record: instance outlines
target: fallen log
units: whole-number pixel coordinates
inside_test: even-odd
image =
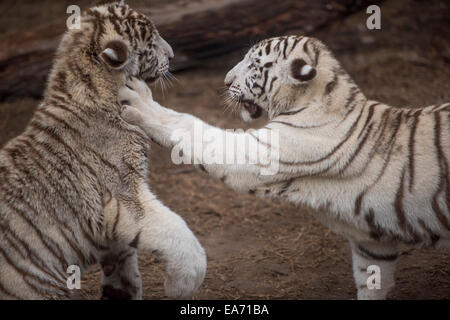
[[[175,71],[194,66],[203,59],[217,56],[248,45],[268,36],[296,33],[304,33],[309,34],[333,20],[359,10],[374,1],[358,0],[316,0],[312,1],[290,0],[229,0],[207,1],[203,0],[186,6],[172,5],[157,9],[141,8],[142,12],[149,14],[155,22],[162,35],[173,47],[176,55],[172,65]],[[65,28],[65,20],[61,22],[21,33],[6,36],[1,39],[0,58],[0,101],[16,97],[29,96],[40,97],[45,86],[46,77],[50,68],[55,49]]]

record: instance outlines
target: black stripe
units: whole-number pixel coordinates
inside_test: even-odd
[[[69,163],[64,160],[62,162],[64,165],[64,169],[58,168],[58,165],[50,161],[48,155],[43,155],[28,141],[23,139],[21,140],[17,140],[22,142],[28,146],[30,150],[39,158],[39,161],[44,161],[52,168],[62,175],[71,186],[73,191],[75,191],[79,200],[84,198],[78,189],[78,185],[76,185],[72,179],[65,173],[66,170],[70,171],[75,177],[75,181],[80,179],[73,171]],[[91,209],[91,212],[95,212],[96,210],[89,201],[84,203]],[[33,141],[37,144],[43,146],[38,141]],[[52,152],[50,154],[56,157],[57,155]],[[35,160],[36,164],[39,165],[38,160]],[[100,192],[97,193],[100,195]]]
[[[409,243],[415,243],[420,242],[421,239],[419,235],[414,231],[412,227],[408,222],[405,211],[403,206],[404,192],[404,184],[406,168],[403,168],[402,173],[400,180],[400,184],[397,192],[394,204],[400,229],[404,231],[408,236],[412,237],[412,240],[409,239],[405,240]]]
[[[339,124],[343,123],[352,112],[354,110],[355,110],[356,103],[354,103],[357,95],[360,93],[359,89],[356,87],[352,87],[350,90],[350,94],[347,99],[344,109],[349,109],[340,121]],[[367,102],[367,100],[364,104],[364,107]],[[352,106],[351,107],[351,108],[348,107]]]
[[[42,151],[48,155],[42,158],[47,158],[48,162],[49,155],[53,156],[56,160],[58,162],[63,166],[64,170],[61,170],[61,173],[65,175],[70,183],[74,186],[73,181],[79,181],[80,179],[79,175],[74,172],[73,168],[72,163],[62,157],[61,153],[53,151],[53,146],[47,143],[36,140],[33,136],[29,136],[33,143],[34,144],[41,147],[46,149]],[[100,189],[101,187],[100,182],[96,180],[97,184],[90,184],[100,196],[101,194]],[[68,171],[75,177],[72,180],[64,171]],[[52,165],[55,169],[58,166],[54,163]],[[73,190],[77,190],[76,186]]]
[[[68,289],[39,276],[39,275],[33,273],[28,270],[26,270],[15,264],[12,258],[0,247],[0,254],[4,257],[6,262],[20,274],[22,275],[22,278],[27,285],[40,296],[44,296],[49,293],[48,287],[51,287],[50,292],[58,294],[65,296],[69,295],[68,294]],[[29,279],[39,283],[39,287],[32,283]],[[63,291],[61,292],[57,291]]]
[[[268,70],[265,70],[264,75],[264,79],[263,83],[261,87],[261,91],[259,95],[258,94],[258,98],[262,96],[265,92],[265,87],[267,83],[268,79]]]
[[[70,152],[75,160],[81,164],[89,170],[89,171],[96,179],[97,184],[101,186],[100,181],[100,180],[97,175],[95,170],[86,163],[80,158],[79,153],[75,152],[60,136],[53,132],[50,128],[46,127],[39,123],[35,121],[29,122],[29,126],[34,128],[39,131],[44,133],[45,134],[53,140],[58,143],[66,149],[66,151]]]
[[[0,292],[2,292],[6,295],[9,296],[14,299],[20,300],[21,298],[16,295],[9,290],[5,287],[2,284],[0,280]]]
[[[273,83],[279,78],[275,76],[271,79],[271,81],[269,87],[269,92],[271,92],[273,87]]]
[[[289,54],[294,50],[297,45],[301,40],[302,38],[303,40],[303,36],[297,36],[295,39],[293,44],[289,52]]]
[[[295,115],[301,112],[306,109],[307,109],[307,107],[304,107],[300,108],[296,110],[284,112],[279,113],[279,116],[284,116]]]
[[[303,49],[303,50],[309,58],[310,61],[312,61],[312,59],[309,53],[308,44],[308,43],[310,39],[309,38],[304,42]]]
[[[271,50],[271,43],[272,42],[268,41],[265,47],[265,51],[266,55],[269,55]]]
[[[74,111],[75,110],[72,110],[68,107],[64,105],[59,103],[52,98],[57,97],[55,96],[51,96],[49,100],[49,106],[50,104],[52,108],[58,108],[70,113],[71,114],[80,122],[84,124],[86,127],[90,127],[88,122]]]
[[[334,72],[332,80],[325,86],[325,95],[329,95],[336,87],[338,83],[338,78],[336,72]]]
[[[65,256],[60,246],[54,241],[50,238],[45,235],[37,228],[34,225],[31,218],[22,210],[16,207],[11,205],[12,204],[5,203],[7,207],[11,210],[16,213],[34,230],[44,246],[49,250],[65,269],[69,264],[65,259]],[[19,202],[26,206],[28,210],[33,212],[36,217],[38,214],[34,208],[27,202],[23,198],[19,200],[19,199],[12,194],[11,191],[6,191],[5,189],[6,194],[10,197],[14,199],[14,202]],[[13,185],[8,181],[7,181],[9,185]],[[53,247],[59,252],[57,253]]]
[[[76,221],[77,219],[80,224],[80,228],[82,229],[82,224],[79,220],[79,215],[77,214],[77,210],[72,206],[71,202],[67,199],[66,198],[61,189],[65,189],[57,185],[55,181],[48,171],[43,167],[39,161],[41,159],[36,159],[29,154],[30,155],[29,159],[33,161],[38,169],[40,169],[43,175],[47,177],[47,183],[45,183],[45,185],[49,185],[53,188],[55,192],[71,211]],[[28,150],[32,151],[36,152],[36,151],[31,145],[27,145],[31,148]],[[57,213],[56,212],[55,218],[57,217]],[[29,142],[25,141],[23,142],[27,143]],[[92,240],[91,238],[91,242],[93,242]]]
[[[386,159],[383,164],[383,166],[380,171],[380,172],[374,182],[364,189],[358,196],[355,201],[355,209],[354,214],[359,215],[361,208],[362,200],[365,195],[372,187],[376,185],[383,176],[387,167],[390,162],[390,159],[392,152],[393,147],[395,143],[397,133],[399,129],[400,125],[400,120],[393,123],[395,125],[393,133],[388,144],[389,148]],[[382,118],[385,116],[384,120],[386,125],[384,125],[380,135],[377,140],[369,157],[369,162],[372,158],[372,154],[376,151],[375,150],[380,147],[378,142],[384,135],[384,129],[386,128],[389,116],[389,112],[384,111]]]
[[[440,236],[434,233],[425,223],[422,219],[418,219],[418,222],[419,224],[429,235],[432,247],[433,246],[434,246],[436,242],[440,240]]]
[[[339,169],[338,175],[341,175],[352,163],[359,153],[363,148],[367,139],[368,138],[373,127],[373,124],[371,124],[365,132],[366,132],[363,138],[358,145],[353,153],[350,157],[345,165]]]
[[[287,37],[283,39],[284,43],[283,54],[284,59],[286,59],[287,58],[286,53],[286,52],[288,45],[288,37]]]
[[[78,222],[81,230],[82,228],[82,224],[79,220],[79,218],[76,211],[61,193],[58,187],[54,185],[53,179],[50,177],[48,184],[44,184],[39,180],[35,181],[40,185],[43,190],[46,190],[45,194],[53,194],[47,189],[46,185],[51,185],[54,190],[59,196],[60,199],[64,201],[71,211],[74,217]],[[75,245],[65,233],[61,231],[62,235],[77,254],[81,261],[85,266],[87,263],[85,257],[78,248],[79,246]],[[77,239],[73,229],[67,226],[63,221],[59,219],[59,213],[55,211],[56,210],[52,206],[53,213],[52,217],[57,220],[59,225],[64,226],[66,230],[70,232],[73,239]],[[33,159],[31,159],[44,174],[48,175],[45,169]],[[36,227],[35,229],[40,232]]]
[[[130,246],[134,248],[137,248],[139,244],[139,242],[141,231],[139,231],[136,235],[135,237],[129,245]]]
[[[334,121],[331,121],[321,124],[308,126],[303,126],[295,125],[295,124],[284,121],[276,120],[272,120],[271,123],[276,123],[285,125],[293,128],[300,129],[309,129],[323,127],[329,125],[329,124]]]
[[[325,160],[326,160],[337,152],[344,144],[350,138],[358,124],[364,109],[361,109],[361,110],[357,118],[353,123],[349,130],[347,132],[343,140],[339,143],[326,155],[318,159],[309,161],[297,162],[289,162],[280,160],[280,163],[287,165],[313,165],[321,162]]]
[[[320,54],[320,49],[316,47],[318,46],[315,44],[313,44],[313,48],[315,55],[314,63],[316,67],[317,67],[317,66],[319,62]]]
[[[360,133],[358,135],[358,140],[361,137],[368,125],[373,116],[374,112],[374,107],[377,105],[379,105],[379,103],[375,103],[371,105],[370,105],[368,109],[369,109],[368,115],[364,124],[361,129]]]
[[[118,223],[120,219],[120,203],[116,198],[116,213],[115,220],[113,226],[112,235],[115,240],[119,239],[118,238],[117,232],[116,230]]]
[[[295,180],[296,179],[292,178],[288,180],[283,184],[283,185],[278,193],[278,196],[280,196],[284,193],[289,190],[289,188]]]
[[[11,246],[21,255],[23,259],[26,259],[30,261],[36,269],[45,274],[56,282],[61,281],[65,281],[65,278],[58,274],[58,275],[54,273],[47,267],[45,262],[26,244],[24,240],[20,239],[12,230],[3,230],[5,233],[5,238]],[[21,247],[25,250],[27,255],[29,259],[27,259],[23,252],[18,247],[17,243],[20,243]],[[10,235],[14,240],[10,239]]]
[[[415,170],[415,137],[416,131],[420,118],[421,110],[419,110],[419,112],[414,114],[412,127],[411,130],[408,146],[409,152],[408,150],[409,168],[409,192],[412,192],[414,184]]]
[[[370,229],[370,237],[375,240],[379,240],[382,236],[384,233],[383,229],[378,225],[376,224],[375,219],[374,209],[369,209],[369,213],[365,216],[365,219]]]
[[[441,141],[441,131],[440,118],[439,113],[434,113],[435,122],[434,131],[434,141],[437,153],[437,160],[439,167],[439,190],[434,194],[432,202],[432,207],[438,219],[443,226],[448,230],[450,230],[450,225],[445,214],[441,209],[439,205],[438,197],[445,187],[447,196],[448,195],[448,165],[444,154],[442,150]],[[448,209],[448,203],[449,201],[448,196],[446,198],[447,207]]]
[[[249,130],[249,135],[250,135],[259,143],[270,148],[272,147],[271,144],[264,142],[260,141],[259,137],[258,137],[255,135],[253,130]]]
[[[357,246],[358,252],[360,255],[371,258],[377,260],[394,261],[397,259],[398,255],[396,254],[380,254],[374,253],[372,252],[360,245]]]

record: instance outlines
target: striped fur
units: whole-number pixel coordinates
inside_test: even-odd
[[[265,197],[280,198],[292,203],[310,207],[313,215],[336,232],[348,238],[352,244],[354,274],[360,299],[383,299],[393,285],[397,245],[402,244],[448,247],[450,235],[450,103],[414,109],[400,109],[367,99],[323,43],[316,39],[299,36],[290,36],[264,40],[250,49],[245,58],[230,71],[225,80],[232,99],[241,103],[244,120],[259,114],[255,107],[262,108],[270,120],[265,127],[252,132],[233,134],[236,142],[245,135],[254,146],[243,151],[249,160],[252,156],[248,150],[270,147],[270,142],[262,138],[263,131],[279,130],[280,155],[278,172],[270,176],[260,175],[261,164],[235,165],[208,164],[201,162],[208,143],[195,147],[192,156],[210,174],[220,179],[235,189]],[[142,83],[134,88],[140,98],[131,97],[131,108],[126,108],[123,114],[125,119],[139,125],[156,140],[168,146],[183,146],[183,142],[171,141],[171,134],[178,129],[183,129],[192,134],[186,136],[193,141],[193,123],[200,120],[190,115],[176,113],[161,106],[147,97]],[[382,266],[381,290],[369,290],[366,285],[366,268],[372,264]],[[130,97],[129,93],[122,91],[123,97]],[[206,128],[215,129],[205,123],[201,123]]]
[[[78,265],[82,271],[96,262],[101,262],[103,267],[103,298],[126,298],[139,299],[141,295],[141,279],[137,265],[136,250],[159,251],[167,262],[166,292],[171,297],[188,297],[202,282],[206,266],[204,250],[182,219],[158,201],[147,186],[149,140],[142,131],[121,119],[117,93],[130,75],[152,80],[158,78],[166,69],[173,54],[171,48],[159,35],[151,20],[123,4],[112,3],[87,10],[82,17],[81,30],[69,30],[62,38],[48,82],[44,98],[24,132],[8,143],[0,152],[0,299],[60,299],[77,298],[76,290],[67,289],[68,265]],[[127,58],[120,67],[108,65],[100,56],[111,41],[127,49],[123,56]]]

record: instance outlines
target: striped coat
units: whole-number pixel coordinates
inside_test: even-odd
[[[80,30],[69,30],[64,36],[58,49],[43,100],[23,133],[5,145],[0,152],[0,299],[64,299],[77,297],[77,291],[68,289],[69,266],[75,266],[83,273],[87,267],[97,262],[102,263],[102,298],[109,299],[122,298],[141,299],[141,277],[138,269],[136,250],[159,251],[167,263],[166,293],[173,297],[185,297],[191,295],[203,280],[206,268],[205,252],[181,217],[159,202],[151,192],[147,181],[149,160],[147,156],[149,148],[148,139],[142,131],[121,119],[117,93],[128,77],[137,76],[153,81],[167,71],[169,59],[173,56],[172,49],[159,35],[152,22],[146,17],[123,4],[114,3],[89,9],[84,13]]]
[[[354,271],[359,298],[384,298],[394,283],[394,272],[398,244],[416,244],[438,247],[448,247],[450,235],[450,178],[449,174],[450,154],[450,103],[414,109],[399,109],[367,98],[324,45],[317,39],[299,36],[290,36],[264,40],[250,49],[244,58],[227,75],[225,80],[231,103],[240,108],[243,120],[251,120],[265,113],[270,121],[265,127],[254,131],[225,134],[223,130],[213,127],[190,115],[177,113],[161,106],[149,97],[143,83],[134,83],[133,90],[123,89],[121,95],[129,100],[131,105],[123,113],[124,119],[138,125],[154,139],[165,145],[181,149],[190,158],[189,162],[200,164],[200,168],[241,192],[250,192],[262,197],[280,198],[292,203],[309,207],[313,215],[333,230],[349,238],[352,247]],[[230,154],[236,150],[228,147],[230,139],[238,146],[238,141],[247,141],[247,147],[236,148],[248,160],[245,164],[205,163],[205,157],[212,144]],[[188,150],[187,146],[195,139],[196,125],[228,138],[219,138]],[[381,266],[381,290],[371,290],[367,286],[367,268],[371,265]],[[276,171],[268,175],[262,172],[268,163],[276,164]],[[265,150],[266,155],[258,162],[253,150]],[[139,98],[131,97],[132,92],[139,94]],[[181,130],[188,134],[174,134]],[[270,139],[276,132],[277,140]]]

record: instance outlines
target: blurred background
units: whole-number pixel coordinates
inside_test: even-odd
[[[157,85],[153,89],[155,98],[162,104],[180,111],[192,113],[213,125],[225,128],[247,128],[236,115],[224,112],[223,98],[220,94],[226,72],[238,62],[249,48],[259,40],[270,36],[300,34],[317,37],[326,43],[368,97],[400,107],[418,107],[450,101],[450,2],[446,0],[395,0],[375,1],[353,0],[191,0],[127,0],[128,5],[152,17],[162,35],[173,47],[175,54],[172,70],[177,79],[164,89]],[[153,190],[162,201],[185,218],[206,249],[209,261],[207,278],[195,297],[201,299],[348,299],[357,297],[352,276],[350,250],[346,241],[320,225],[303,208],[235,193],[221,183],[191,168],[172,164],[167,150],[154,146],[149,180]],[[31,117],[42,94],[55,49],[66,27],[67,7],[75,3],[85,10],[96,1],[80,0],[1,0],[0,6],[0,146],[21,132]],[[406,248],[401,252],[397,272],[397,286],[389,296],[394,299],[450,299],[450,254],[431,250]],[[144,299],[163,298],[163,268],[156,256],[140,254],[140,267],[143,277]],[[89,298],[99,298],[100,269],[96,265],[85,278],[82,289]],[[381,30],[368,30],[366,7],[376,3],[381,9]],[[263,125],[263,119],[253,126]]]

